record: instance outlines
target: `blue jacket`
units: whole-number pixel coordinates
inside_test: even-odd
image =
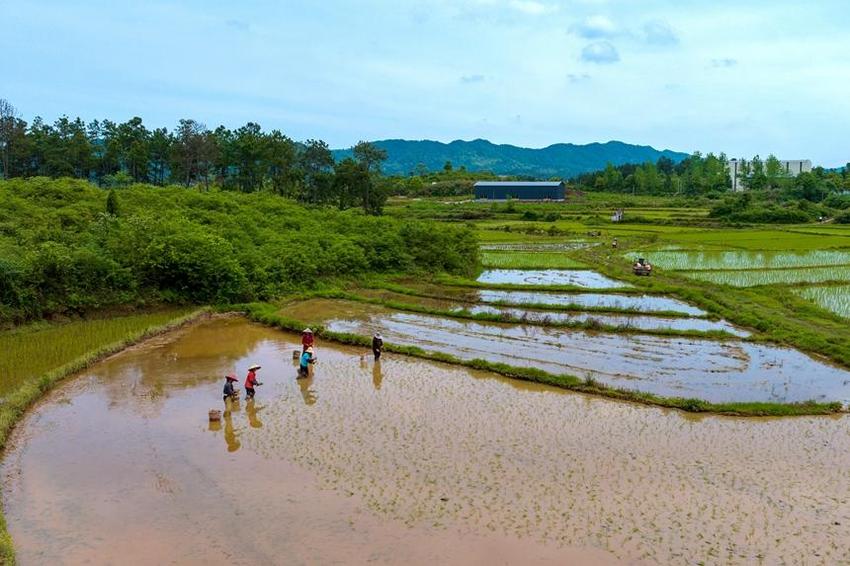
[[[304,368],[308,367],[308,364],[313,363],[313,359],[312,355],[308,352],[303,352],[300,359],[300,365],[303,369]]]

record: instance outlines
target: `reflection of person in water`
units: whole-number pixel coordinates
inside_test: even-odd
[[[263,425],[261,421],[257,418],[257,413],[261,411],[263,407],[257,408],[253,400],[246,405],[246,412],[248,417],[249,425],[253,428],[261,428]]]
[[[372,373],[373,379],[373,385],[375,390],[380,390],[382,383],[382,377],[381,364],[380,360],[376,360],[373,365]]]
[[[314,379],[311,375],[298,380],[299,387],[304,403],[309,406],[315,404],[317,400],[317,397],[314,390],[311,389]]]
[[[224,414],[224,420],[225,424],[224,429],[224,436],[227,446],[228,452],[234,452],[240,449],[241,443],[238,439],[234,431],[231,413],[227,410]]]

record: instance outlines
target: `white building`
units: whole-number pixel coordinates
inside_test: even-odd
[[[741,191],[746,189],[746,178],[751,172],[752,161],[734,159],[730,159],[727,164],[727,168],[731,179],[732,187],[732,191]],[[786,176],[795,177],[801,173],[812,171],[812,164],[810,160],[779,160],[783,171]]]

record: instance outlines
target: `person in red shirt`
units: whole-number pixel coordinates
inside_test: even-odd
[[[254,399],[255,391],[255,386],[263,385],[258,380],[256,374],[257,370],[261,369],[261,366],[255,364],[250,367],[245,381],[246,401]]]
[[[313,332],[310,328],[306,328],[302,333],[302,353],[306,352],[308,348],[313,347],[314,343],[314,336]]]

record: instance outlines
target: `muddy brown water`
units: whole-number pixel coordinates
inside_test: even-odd
[[[318,362],[310,379],[296,383],[290,355],[299,338],[235,319],[206,322],[110,358],[62,385],[25,417],[13,436],[2,465],[4,508],[21,564],[95,563],[270,564],[385,563],[530,564],[848,563],[850,556],[850,433],[847,416],[769,420],[702,417],[584,396],[473,371],[388,354],[379,364],[359,359],[358,350],[318,343]],[[207,422],[207,409],[220,406],[221,374],[236,369],[241,374],[254,361],[263,365],[257,400],[248,408],[243,401],[218,427]]]
[[[333,331],[369,335],[381,331],[386,342],[448,353],[465,360],[479,359],[521,367],[535,367],[554,374],[567,374],[582,378],[590,377],[607,385],[672,397],[696,398],[714,402],[800,402],[809,400],[850,402],[850,372],[814,358],[794,349],[734,340],[720,341],[706,339],[595,332],[527,325],[491,323],[451,319],[391,310],[355,302],[315,299],[287,306],[282,313],[295,319],[320,323]]]
[[[723,320],[713,321],[701,318],[680,318],[657,316],[646,314],[612,314],[597,312],[567,313],[559,311],[549,311],[538,309],[524,309],[484,304],[471,304],[463,302],[406,295],[389,291],[364,289],[357,291],[357,294],[382,300],[415,305],[448,311],[467,311],[473,314],[482,313],[508,316],[525,321],[559,323],[585,323],[593,320],[603,325],[648,330],[667,329],[681,331],[724,331],[740,337],[748,337],[750,333]]]
[[[558,285],[570,285],[581,287],[604,289],[609,288],[631,287],[628,283],[619,281],[590,270],[562,269],[536,270],[506,269],[490,269],[482,272],[476,281],[486,284],[505,284],[553,286]]]

